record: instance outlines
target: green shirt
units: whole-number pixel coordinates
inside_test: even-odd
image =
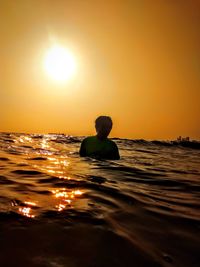
[[[101,140],[96,136],[92,136],[84,139],[81,144],[80,151],[80,156],[83,157],[91,157],[105,159],[120,159],[120,157],[117,145],[111,140],[107,138],[103,140]]]

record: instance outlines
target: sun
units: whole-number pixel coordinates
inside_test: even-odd
[[[50,78],[58,82],[64,82],[70,79],[75,75],[76,69],[76,62],[74,57],[72,53],[66,48],[58,45],[54,45],[54,46],[50,48],[47,52],[45,56],[44,63],[44,67],[46,72]]]

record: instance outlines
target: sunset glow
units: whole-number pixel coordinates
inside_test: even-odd
[[[173,140],[180,136],[188,136],[192,139],[200,139],[199,118],[200,114],[199,103],[200,99],[199,58],[199,46],[200,38],[199,31],[200,19],[199,15],[200,5],[199,1],[91,1],[60,1],[37,1],[37,6],[33,0],[24,1],[1,1],[1,44],[0,55],[2,68],[0,70],[0,96],[1,116],[0,131],[32,133],[65,133],[71,135],[93,135],[95,131],[93,122],[100,114],[105,114],[113,118],[113,127],[110,137],[115,137],[152,140],[156,139]]]

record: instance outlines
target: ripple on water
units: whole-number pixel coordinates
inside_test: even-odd
[[[0,161],[9,161],[9,158],[5,157],[0,157]]]
[[[48,159],[44,157],[32,157],[34,158],[29,158],[26,160],[33,160],[40,161],[43,160],[41,161],[46,160]]]
[[[16,183],[15,182],[8,178],[2,175],[0,175],[0,184],[9,185]]]
[[[23,170],[19,169],[17,170],[13,170],[12,173],[19,175],[24,175],[33,176],[44,175],[42,172],[34,170]]]

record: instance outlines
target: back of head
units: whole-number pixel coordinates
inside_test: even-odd
[[[95,127],[97,132],[97,136],[101,139],[107,138],[107,137],[109,134],[112,128],[113,122],[112,124],[112,119],[108,116],[99,116],[95,121]]]

